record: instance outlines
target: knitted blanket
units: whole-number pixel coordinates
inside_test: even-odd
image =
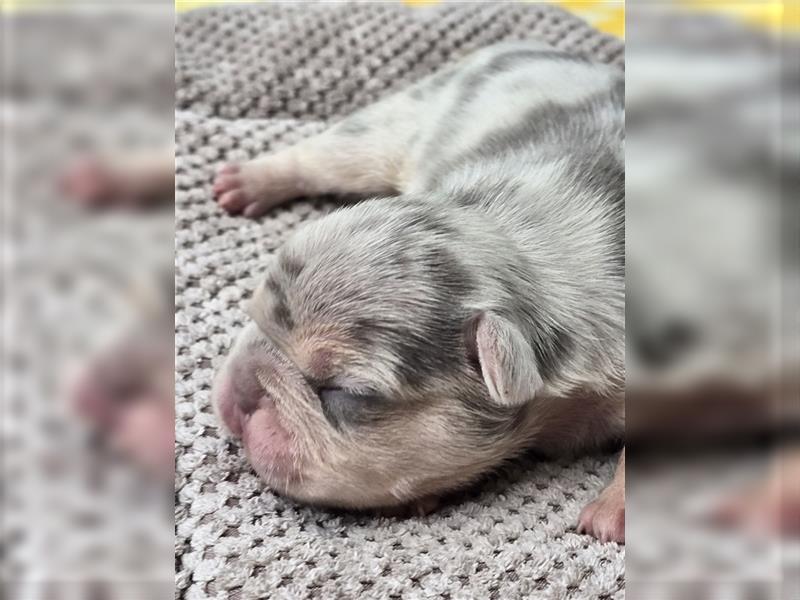
[[[333,121],[440,68],[482,46],[509,39],[540,39],[562,49],[623,67],[623,43],[595,31],[574,16],[552,6],[529,4],[476,4],[412,9],[386,3],[351,5],[251,5],[199,10],[178,16],[176,31],[176,480],[176,595],[181,598],[504,598],[622,598],[624,594],[624,549],[614,544],[602,544],[573,532],[579,511],[613,475],[614,456],[598,456],[553,462],[527,457],[508,465],[457,501],[429,516],[404,520],[321,510],[302,506],[267,491],[244,459],[239,445],[223,437],[208,402],[213,375],[246,319],[239,306],[256,284],[268,256],[302,224],[336,208],[333,199],[319,198],[294,203],[257,221],[225,215],[213,202],[210,188],[214,172],[222,162],[243,160],[321,132]]]

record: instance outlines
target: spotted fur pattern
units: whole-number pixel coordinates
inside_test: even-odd
[[[242,438],[255,468],[273,488],[308,502],[351,507],[389,506],[429,497],[468,483],[529,446],[553,453],[589,448],[620,437],[624,428],[624,80],[622,72],[533,43],[519,42],[486,48],[448,69],[352,115],[319,136],[239,167],[248,201],[271,207],[297,196],[327,193],[373,197],[307,225],[275,255],[247,309],[252,318],[219,374],[214,399],[223,421]],[[260,410],[271,412],[269,431],[256,429]]]

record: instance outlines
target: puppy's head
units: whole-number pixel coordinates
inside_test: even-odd
[[[421,206],[394,204],[391,211],[379,200],[340,211],[305,228],[276,254],[248,307],[252,321],[241,334],[217,378],[213,396],[217,412],[230,431],[241,438],[246,452],[257,472],[277,491],[310,503],[357,508],[395,505],[463,485],[517,451],[522,442],[526,404],[544,386],[533,351],[509,316],[473,303],[482,295],[480,278],[460,255],[459,241],[465,233],[444,215]]]

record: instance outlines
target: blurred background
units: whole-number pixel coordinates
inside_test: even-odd
[[[631,598],[800,598],[800,451],[797,446],[799,341],[798,304],[798,160],[800,145],[797,4],[763,0],[747,2],[611,2],[559,2],[603,30],[626,38],[627,110],[628,425],[627,592]],[[140,446],[120,424],[132,397],[172,397],[163,391],[171,371],[173,220],[168,191],[142,189],[115,176],[116,157],[168,152],[173,136],[173,12],[209,2],[177,2],[2,3],[2,108],[2,367],[0,497],[0,596],[23,600],[71,598],[167,598],[173,596],[172,495],[164,452],[130,461]]]
[[[173,210],[101,210],[127,194],[107,169],[115,156],[167,147],[173,138],[173,8],[171,3],[96,3],[8,5],[3,3],[0,97],[2,104],[2,366],[0,518],[0,597],[18,600],[77,598],[169,599],[173,593],[172,483],[124,459],[126,440],[116,418],[131,390],[141,389],[154,370],[146,363],[158,354],[172,388],[172,318],[154,334],[152,324],[172,313]]]
[[[800,532],[800,463],[796,437],[798,421],[798,154],[798,55],[796,4],[775,2],[630,2],[626,11],[626,214],[627,421],[626,590],[630,598],[800,598],[797,537]]]

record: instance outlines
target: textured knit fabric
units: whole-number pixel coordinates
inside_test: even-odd
[[[578,19],[554,7],[538,5],[491,5],[487,3],[410,10],[394,4],[241,6],[199,10],[179,16],[176,31],[176,403],[176,595],[181,598],[481,598],[621,598],[624,594],[624,549],[614,544],[603,544],[573,531],[581,507],[594,498],[613,474],[613,455],[549,462],[528,457],[511,464],[434,514],[405,520],[327,511],[303,506],[267,491],[246,462],[239,445],[222,434],[210,406],[212,377],[246,319],[239,306],[254,287],[269,256],[302,224],[335,208],[333,199],[304,200],[278,209],[257,222],[226,215],[213,203],[211,185],[215,170],[224,162],[244,160],[323,131],[331,122],[425,76],[480,47],[508,39],[540,39],[562,49],[623,67],[623,43],[593,30]]]

